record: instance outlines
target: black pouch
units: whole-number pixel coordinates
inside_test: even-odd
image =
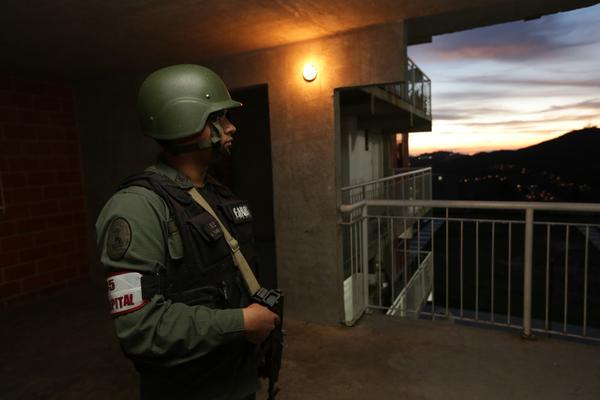
[[[224,261],[227,257],[231,257],[229,247],[224,237],[224,234],[218,222],[208,213],[204,212],[189,219],[187,222],[197,234],[194,235],[195,243],[202,258],[202,269],[206,271],[218,265],[222,265]]]

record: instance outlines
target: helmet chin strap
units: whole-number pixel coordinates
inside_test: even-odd
[[[214,122],[210,122],[211,134],[211,141],[215,150],[221,153],[226,155],[230,155],[229,149],[224,147],[221,141],[224,134],[224,130],[222,126],[218,120]]]
[[[211,135],[210,139],[192,143],[184,144],[169,145],[168,150],[171,154],[175,155],[203,150],[211,148],[218,152],[229,155],[230,154],[229,149],[226,149],[221,143],[221,139],[224,131],[220,123],[218,121],[214,122],[209,122],[209,126],[211,131]]]

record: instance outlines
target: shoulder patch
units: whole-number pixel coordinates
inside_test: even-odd
[[[115,261],[120,260],[126,253],[131,242],[132,236],[131,227],[127,220],[121,217],[117,217],[111,221],[108,231],[108,236],[106,245],[107,247],[107,253],[110,258]]]

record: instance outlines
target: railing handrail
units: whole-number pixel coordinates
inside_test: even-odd
[[[370,181],[365,182],[344,187],[341,188],[342,193],[344,191],[355,189],[360,187],[374,184],[396,179],[402,177],[424,173],[431,171],[431,167],[424,168],[415,169],[415,170],[393,175],[388,177],[375,179]]]
[[[364,205],[371,206],[386,207],[386,206],[438,208],[452,208],[463,209],[467,208],[490,209],[523,210],[531,209],[535,211],[560,211],[583,212],[600,212],[600,203],[559,203],[531,202],[493,201],[473,201],[451,200],[365,200]],[[339,208],[341,210],[344,205]]]
[[[364,207],[366,204],[366,202],[367,201],[363,200],[352,204],[346,204],[342,205],[339,207],[339,211],[344,214],[349,213],[355,210]]]
[[[385,91],[397,96],[405,102],[414,108],[409,112],[417,111],[422,112],[427,118],[431,119],[431,80],[408,56],[405,66],[405,79],[401,82],[390,84],[382,84],[377,86]]]
[[[416,69],[420,71],[424,81],[429,82],[431,82],[430,78],[426,75],[410,57],[407,57],[407,73],[409,69],[408,67],[412,64],[414,67]]]

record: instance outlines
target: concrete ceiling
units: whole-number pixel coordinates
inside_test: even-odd
[[[367,26],[402,20],[407,21],[409,43],[428,41],[433,35],[587,6],[598,2],[586,0],[330,0],[124,0],[117,1],[97,0],[3,0],[0,6],[0,52],[2,59],[0,70],[16,74],[38,74],[76,77],[137,72],[172,63],[193,62],[313,39]]]

